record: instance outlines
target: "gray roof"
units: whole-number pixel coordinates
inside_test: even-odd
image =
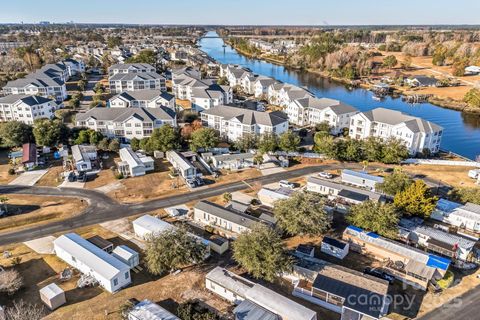
[[[247,228],[251,228],[255,223],[261,222],[261,220],[255,217],[245,214],[241,213],[237,211],[230,210],[212,202],[204,200],[197,203],[194,208],[201,210],[213,215],[234,223],[243,226]]]
[[[115,64],[110,67],[109,70],[113,70],[115,69],[122,70],[126,70],[130,68],[134,68],[139,70],[148,69],[155,69],[152,65],[144,63],[127,63],[125,64]]]
[[[403,123],[411,130],[414,132],[426,132],[426,133],[439,131],[444,129],[434,123],[424,120],[420,118],[408,115],[399,111],[383,108],[375,108],[375,109],[361,113],[370,121],[383,123],[391,125],[397,125]]]
[[[96,107],[91,109],[85,113],[81,113],[77,114],[76,119],[77,122],[81,121],[85,121],[91,118],[102,121],[122,122],[126,120],[131,117],[136,117],[140,119],[145,121],[166,120],[173,120],[175,117],[175,113],[170,109],[165,107],[151,108],[114,108]]]
[[[238,119],[242,123],[248,125],[261,124],[259,125],[274,126],[289,121],[284,118],[279,116],[278,114],[265,112],[256,111],[235,107],[222,105],[203,111],[204,114],[213,115],[225,118],[225,120],[230,120],[234,118]]]
[[[28,95],[14,94],[16,95],[9,95],[4,97],[0,97],[0,104],[11,104],[15,103],[20,100],[30,106],[41,104],[48,102],[53,102],[53,100],[44,97],[33,95],[34,96]]]
[[[472,240],[453,234],[448,233],[441,230],[425,226],[414,226],[410,231],[417,234],[421,234],[449,245],[453,248],[457,245],[462,248],[468,251],[472,250],[476,242]]]
[[[9,81],[5,86],[5,88],[16,87],[22,88],[31,85],[38,87],[63,86],[64,82],[58,78],[51,78],[45,75],[37,74],[38,73],[27,76],[26,78],[16,79],[18,80]]]
[[[224,154],[213,156],[212,156],[216,161],[221,162],[237,160],[253,159],[254,157],[255,156],[251,153],[237,153],[235,154]]]
[[[108,79],[111,81],[130,81],[136,79],[134,78],[139,78],[142,80],[148,80],[163,79],[164,77],[159,74],[155,72],[143,72],[141,73],[119,73],[115,74]]]
[[[324,186],[330,188],[345,192],[345,196],[347,193],[353,195],[357,194],[362,195],[371,200],[378,201],[382,196],[381,194],[357,188],[352,187],[338,183],[330,181],[325,180],[314,176],[310,176],[307,178],[307,182]]]
[[[112,98],[113,99],[118,97],[128,101],[134,101],[139,100],[144,101],[142,100],[150,101],[156,98],[161,95],[162,92],[158,90],[148,89],[144,90],[130,91],[125,91]]]
[[[352,113],[357,111],[357,109],[349,105],[334,99],[324,98],[318,98],[311,96],[306,97],[302,98],[296,100],[298,104],[305,108],[311,108],[321,110],[325,109],[330,107],[333,112],[338,115],[339,114]]]
[[[275,314],[262,307],[247,299],[241,302],[233,311],[234,314],[237,320],[280,320],[280,318]]]

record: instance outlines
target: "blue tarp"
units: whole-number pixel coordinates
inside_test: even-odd
[[[446,258],[440,257],[435,255],[429,254],[429,258],[426,265],[430,267],[438,268],[439,269],[443,270],[447,270],[451,262],[451,260]]]
[[[361,228],[351,225],[346,228],[348,228],[358,232],[363,232],[363,230]]]
[[[367,232],[367,235],[373,238],[379,238],[379,235],[373,232],[369,232],[368,234]]]

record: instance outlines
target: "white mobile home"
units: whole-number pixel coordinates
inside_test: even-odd
[[[97,160],[97,151],[95,146],[87,145],[75,145],[71,147],[72,155],[73,159],[75,163],[76,170],[80,172],[84,172],[92,170],[92,161]]]
[[[284,320],[316,320],[317,316],[315,312],[272,290],[258,284],[254,283],[227,270],[220,267],[217,267],[206,275],[206,288],[211,291],[217,294],[223,298],[237,305],[245,301],[250,301],[250,303],[257,305],[277,315],[277,319]]]
[[[383,183],[384,179],[380,177],[365,173],[367,172],[344,169],[341,174],[341,178],[343,183],[349,184],[375,191],[375,187],[377,183]]]
[[[145,215],[138,218],[132,222],[134,231],[136,236],[144,240],[153,235],[154,236],[175,228],[174,226],[160,219],[154,217],[150,215]]]
[[[134,306],[128,313],[128,320],[182,320],[168,311],[157,304],[154,303],[149,300],[145,299]]]
[[[130,272],[130,267],[91,243],[74,233],[68,233],[57,238],[54,242],[54,250],[57,256],[64,261],[84,274],[89,275],[96,279],[100,285],[110,292],[115,292],[131,283]]]
[[[151,157],[140,155],[134,152],[130,147],[124,148],[120,149],[119,154],[122,161],[118,163],[118,168],[119,172],[125,176],[129,176],[133,177],[145,175],[147,171],[154,171],[154,161]]]
[[[185,179],[193,179],[197,177],[198,176],[197,171],[197,169],[180,153],[174,150],[171,150],[166,152],[166,156],[167,160],[171,163],[175,170]]]
[[[470,231],[476,232],[480,232],[480,206],[472,203],[467,203],[464,205],[446,200],[441,198],[437,203],[436,209],[431,213],[431,218],[457,227],[463,229]]]

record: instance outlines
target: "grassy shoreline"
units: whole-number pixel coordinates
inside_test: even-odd
[[[430,103],[439,107],[476,115],[480,115],[480,108],[476,108],[468,106],[465,102],[449,98],[442,98],[435,95],[427,99],[429,104]],[[262,60],[278,65],[284,66],[289,68],[299,70],[303,69],[287,65],[284,61],[270,57],[266,57],[253,55],[249,53],[239,49],[232,45],[228,40],[224,39],[225,43],[231,46],[240,54],[252,59]],[[311,73],[317,74],[322,77],[326,78],[338,83],[345,85],[354,85],[353,81],[343,78],[336,77],[332,76],[325,72],[309,68],[304,70]],[[408,94],[405,94],[406,89],[396,87],[394,92],[402,96],[408,96]],[[369,91],[373,86],[369,84],[361,83],[360,87]]]

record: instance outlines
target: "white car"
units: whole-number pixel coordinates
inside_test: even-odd
[[[318,176],[323,177],[321,178],[332,179],[333,177],[333,175],[327,172],[320,172],[319,174],[318,172]]]
[[[292,189],[296,186],[294,184],[286,180],[282,180],[280,181],[279,182],[279,186],[282,188],[287,188]]]

